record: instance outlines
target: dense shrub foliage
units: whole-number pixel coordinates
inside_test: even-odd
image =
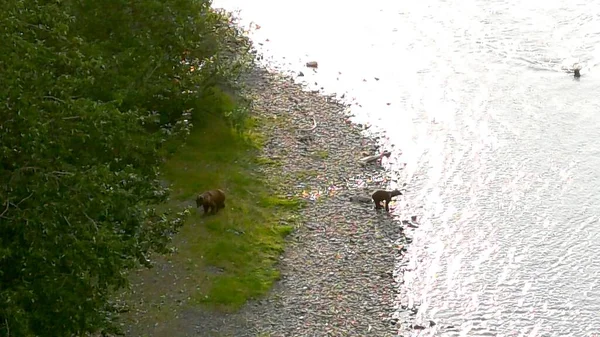
[[[170,234],[177,230],[186,213],[161,213],[154,208],[168,197],[168,190],[161,186],[158,169],[165,144],[186,136],[193,120],[215,111],[234,117],[232,113],[218,107],[211,95],[236,92],[236,78],[250,63],[249,45],[225,14],[214,12],[207,0],[2,0],[0,4],[0,198],[0,336],[73,336],[108,329],[115,310],[110,301],[112,291],[126,284],[127,270],[142,263],[147,264],[151,251],[164,252]]]

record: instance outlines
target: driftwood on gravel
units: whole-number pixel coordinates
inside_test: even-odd
[[[387,151],[383,151],[383,152],[377,155],[368,156],[360,159],[359,162],[360,160],[361,165],[365,165],[372,162],[379,160],[380,160],[384,157],[389,158],[391,154],[391,152]]]
[[[315,119],[316,118],[312,118],[313,126],[311,128],[305,129],[299,129],[299,131],[308,132],[314,131],[315,130],[317,126],[317,123]]]

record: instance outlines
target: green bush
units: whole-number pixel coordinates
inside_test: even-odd
[[[238,92],[238,78],[251,63],[250,45],[228,16],[214,11],[207,0],[53,0],[5,0],[0,3],[0,101],[0,336],[70,336],[110,330],[116,309],[109,299],[113,291],[127,284],[127,270],[142,263],[148,266],[148,257],[152,251],[164,252],[170,237],[183,222],[186,212],[159,212],[154,208],[168,198],[168,190],[161,185],[158,169],[166,143],[185,138],[192,126],[191,120],[203,119],[203,114],[217,111],[237,125],[241,125],[229,102],[208,99],[209,95]],[[225,109],[206,104],[226,104]]]

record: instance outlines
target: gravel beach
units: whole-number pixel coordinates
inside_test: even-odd
[[[280,260],[281,278],[265,298],[247,303],[240,311],[230,314],[211,312],[198,308],[183,309],[167,327],[143,328],[146,333],[160,328],[162,335],[182,336],[270,336],[397,336],[401,328],[406,328],[406,319],[391,316],[397,311],[398,285],[403,275],[394,275],[394,269],[404,252],[408,240],[404,235],[402,221],[392,212],[376,211],[370,197],[374,190],[400,187],[389,183],[385,169],[374,163],[362,165],[360,159],[384,151],[377,147],[376,139],[364,135],[361,126],[350,123],[347,106],[330,97],[306,90],[289,76],[257,67],[247,79],[254,104],[253,112],[261,121],[258,131],[265,136],[266,143],[261,154],[266,162],[277,162],[277,165],[260,165],[261,175],[273,178],[274,193],[302,197],[308,205],[300,210],[301,223],[288,238],[284,253]],[[404,196],[398,196],[390,207],[405,205]],[[129,331],[129,335],[136,334],[135,329]]]
[[[282,277],[267,298],[247,304],[240,312],[219,319],[212,314],[188,312],[190,319],[198,318],[195,336],[397,336],[399,322],[392,318],[397,287],[393,273],[394,266],[406,243],[399,221],[390,214],[373,210],[373,203],[350,201],[351,197],[360,196],[369,197],[376,188],[389,188],[384,170],[375,164],[361,165],[359,159],[383,151],[376,146],[376,141],[363,135],[359,126],[349,123],[346,106],[320,94],[306,91],[286,76],[258,69],[250,77],[251,90],[255,100],[255,113],[275,123],[265,123],[262,130],[268,138],[263,155],[281,162],[281,166],[263,167],[265,176],[283,176],[288,190],[279,192],[305,197],[309,205],[302,210],[303,225],[291,235],[280,265]]]

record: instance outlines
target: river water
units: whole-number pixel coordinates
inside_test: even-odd
[[[383,134],[386,146],[397,150],[387,164],[398,181],[408,183],[408,195],[393,212],[404,219],[417,209],[421,227],[408,230],[414,240],[399,268],[405,269],[401,302],[418,308],[415,323],[437,322],[434,328],[404,333],[413,336],[600,336],[600,95],[600,67],[600,3],[567,0],[527,1],[440,0],[351,2],[338,0],[268,1],[217,0],[214,5],[230,10],[241,9],[242,23],[257,28],[251,33],[254,41],[262,43],[263,52],[284,70],[304,72],[303,80],[327,93],[337,93],[353,103],[354,119]],[[576,62],[583,68],[579,81],[566,71]],[[320,64],[316,72],[304,67],[303,63],[315,60]]]

